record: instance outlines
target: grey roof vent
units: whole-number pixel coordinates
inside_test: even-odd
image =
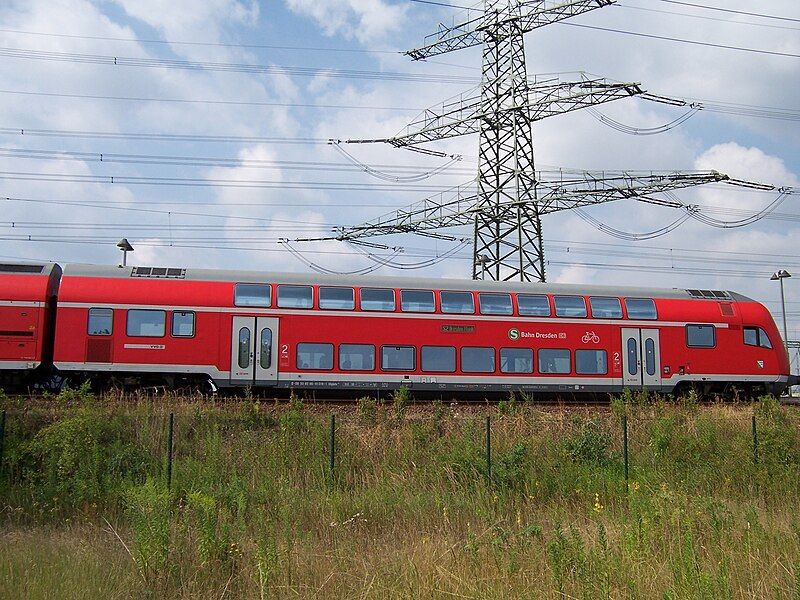
[[[733,299],[728,292],[719,290],[708,290],[686,289],[687,293],[691,295],[692,297],[702,299],[723,299],[728,300]]]
[[[0,264],[0,273],[9,273],[32,274],[41,274],[44,269],[44,265],[26,264]]]
[[[154,267],[134,267],[131,272],[131,277],[170,279],[184,279],[186,274],[186,269],[178,268]]]

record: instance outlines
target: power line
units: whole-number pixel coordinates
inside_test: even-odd
[[[800,19],[780,16],[768,15],[761,13],[750,12],[711,6],[678,0],[659,0],[659,1],[671,4],[682,5],[707,10],[723,12],[734,14],[738,14],[762,18],[795,22],[800,22]]]
[[[31,96],[89,99],[124,101],[134,101],[175,103],[247,106],[261,106],[299,108],[334,109],[379,110],[417,112],[423,109],[418,108],[383,106],[321,104],[282,102],[222,100],[165,98],[149,97],[99,95],[68,93],[40,92],[12,90],[6,90],[0,89],[0,94],[7,94]]]
[[[292,161],[231,158],[142,154],[129,154],[98,152],[59,151],[35,149],[5,148],[0,147],[0,157],[46,160],[70,160],[83,162],[164,165],[181,166],[268,169],[314,171],[349,172],[364,172],[370,169],[385,169],[387,174],[406,175],[419,179],[445,172],[452,174],[467,175],[472,174],[471,170],[452,166],[455,161],[452,159],[437,169],[422,165],[377,164],[364,166],[351,163],[316,161]]]
[[[800,28],[791,26],[771,24],[769,23],[757,23],[753,22],[728,19],[717,17],[698,15],[682,12],[655,9],[629,5],[630,4],[615,4],[614,6],[620,7],[625,9],[642,11],[660,14],[665,14],[729,24],[762,27],[795,31],[800,30]]]
[[[379,80],[384,81],[442,83],[451,84],[476,83],[477,79],[463,76],[440,74],[424,74],[403,72],[352,70],[281,65],[270,65],[178,60],[173,59],[143,58],[93,54],[56,52],[17,48],[0,47],[0,56],[20,59],[130,67],[155,68],[274,75],[291,75],[307,77],[320,76],[361,80]]]
[[[731,50],[777,56],[796,58],[800,58],[800,54],[780,52],[760,49],[713,43],[659,35],[640,32],[636,32],[612,28],[583,24],[564,22],[558,23],[567,26],[589,29],[633,36],[695,45]]]
[[[252,44],[236,43],[208,42],[129,38],[106,36],[97,36],[18,30],[2,28],[0,32],[24,35],[76,39],[138,43],[143,44],[184,45],[195,46],[282,50],[354,53],[387,54],[399,54],[397,50],[379,49],[362,49],[327,47]]]

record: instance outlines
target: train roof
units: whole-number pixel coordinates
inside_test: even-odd
[[[67,264],[64,269],[65,277],[87,277],[133,279],[153,279],[245,283],[265,283],[368,287],[388,287],[397,288],[534,293],[595,295],[684,299],[691,298],[750,301],[751,299],[732,291],[671,288],[658,288],[546,283],[505,282],[460,279],[316,274],[242,270],[229,270],[167,267],[117,266],[81,264]]]

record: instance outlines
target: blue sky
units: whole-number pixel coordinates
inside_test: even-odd
[[[327,235],[332,226],[358,223],[420,199],[433,190],[469,181],[476,167],[476,138],[451,139],[436,147],[465,157],[450,170],[415,183],[394,184],[367,176],[323,140],[386,136],[399,131],[417,112],[478,83],[481,50],[476,47],[417,64],[394,51],[415,47],[456,9],[398,0],[175,1],[135,0],[11,0],[0,5],[0,46],[18,55],[1,60],[0,127],[85,132],[234,136],[249,138],[235,143],[3,134],[0,156],[4,210],[0,234],[0,256],[107,263],[120,259],[113,243],[124,235],[136,246],[135,263],[302,271],[310,268],[276,243],[278,239]],[[742,229],[718,229],[690,221],[668,235],[649,242],[629,243],[607,236],[569,212],[544,219],[551,281],[735,288],[777,307],[778,289],[767,277],[779,266],[797,270],[799,277],[786,283],[793,339],[800,337],[800,212],[792,195],[768,218]],[[800,111],[800,59],[652,40],[565,25],[554,25],[526,36],[528,73],[584,71],[642,84],[648,91],[680,97]],[[597,169],[718,169],[735,177],[797,187],[800,168],[798,122],[702,112],[680,127],[658,136],[630,136],[611,130],[584,112],[543,121],[534,127],[537,166]],[[577,18],[577,23],[800,55],[800,23],[695,9],[658,0],[626,0]],[[593,217],[631,233],[653,230],[677,217],[671,210],[622,201],[592,209]],[[723,209],[713,215],[729,220],[767,205],[775,196],[716,186],[679,195],[685,201]],[[283,73],[252,73],[96,64],[98,56],[294,67]],[[648,127],[672,121],[682,110],[631,99],[603,106],[601,112],[629,125]],[[408,164],[421,173],[441,165],[442,161],[379,145],[346,147],[358,160],[382,170]],[[311,263],[344,271],[371,266],[370,259],[339,242],[294,245]],[[386,242],[405,249],[395,260],[411,266],[452,249],[453,243],[394,237]],[[380,268],[380,274],[419,274],[464,277],[470,273],[469,248],[423,270]],[[343,77],[337,70],[428,75],[430,82]],[[800,19],[800,9],[794,0],[759,2],[757,12]],[[163,157],[222,158],[225,163],[181,165]],[[705,4],[753,12],[752,2],[708,0]],[[195,185],[152,185],[153,177],[190,179]],[[107,162],[112,154],[137,155],[151,162]],[[115,184],[87,182],[90,176],[115,176]],[[304,47],[299,49],[241,47],[234,44]],[[70,97],[66,95],[140,98],[133,100]],[[332,191],[332,184],[372,188]],[[463,82],[436,82],[437,76],[465,78]],[[87,54],[80,63],[64,54]],[[52,52],[45,61],[30,52]],[[298,74],[298,68],[316,70],[309,76]]]

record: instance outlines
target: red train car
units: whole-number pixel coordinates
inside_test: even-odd
[[[415,390],[492,393],[514,390],[560,393],[614,392],[626,387],[668,392],[692,384],[707,393],[737,387],[747,391],[782,390],[790,381],[788,357],[771,315],[763,305],[732,291],[660,289],[375,277],[350,277],[170,268],[67,265],[60,287],[54,365],[62,373],[173,385],[204,380],[218,387],[240,386],[356,390],[390,389],[405,385]]]
[[[60,267],[53,263],[2,263],[0,267],[0,381],[5,385],[28,382],[52,361],[53,345],[53,328],[56,311],[56,299],[61,271]]]

